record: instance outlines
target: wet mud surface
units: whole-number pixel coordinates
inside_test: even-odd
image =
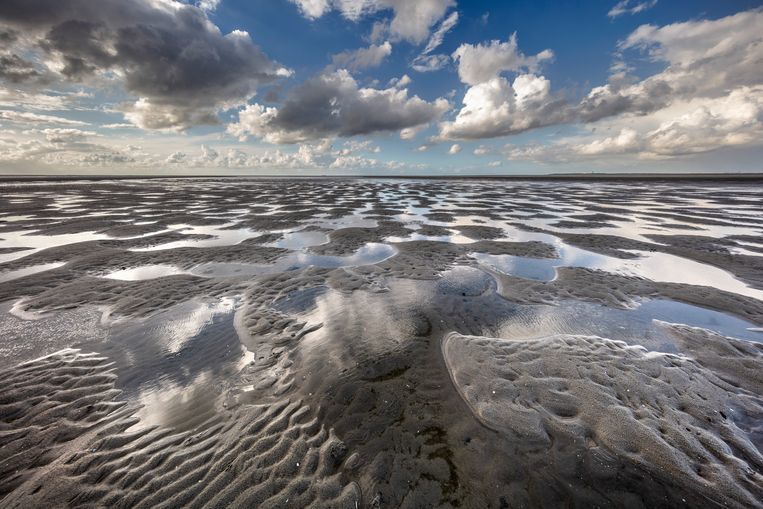
[[[171,179],[163,180],[2,182],[0,197],[0,507],[146,507],[761,507],[763,488],[763,188],[752,184],[665,182],[638,183],[332,179]]]

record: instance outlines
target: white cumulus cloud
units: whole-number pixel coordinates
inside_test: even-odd
[[[493,40],[486,44],[462,44],[452,55],[458,64],[458,73],[462,82],[471,85],[475,85],[486,82],[507,71],[518,72],[523,71],[536,72],[540,64],[553,58],[553,52],[548,49],[544,50],[533,56],[525,56],[518,48],[517,37],[515,32],[506,43],[497,40]]]
[[[566,113],[562,102],[551,94],[549,79],[531,74],[521,74],[511,82],[503,77],[495,77],[487,81],[470,87],[463,98],[463,105],[454,120],[441,122],[439,139],[478,139],[509,135],[530,129],[559,122]]]
[[[419,43],[427,38],[431,27],[444,16],[448,8],[455,5],[455,0],[308,0],[290,0],[296,4],[305,16],[312,19],[318,18],[332,10],[336,10],[349,20],[356,21],[365,16],[388,10],[393,12],[392,19],[384,27],[393,38]]]

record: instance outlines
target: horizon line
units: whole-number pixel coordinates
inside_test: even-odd
[[[501,174],[429,175],[349,174],[317,174],[313,175],[295,174],[270,174],[252,175],[230,174],[168,174],[156,175],[120,174],[0,174],[0,181],[19,180],[54,180],[87,179],[101,180],[116,179],[122,180],[203,178],[300,179],[320,178],[353,179],[412,179],[435,180],[464,179],[521,180],[631,180],[639,179],[656,180],[763,180],[763,172],[726,172],[670,173],[646,172],[642,173],[562,173],[540,174]]]

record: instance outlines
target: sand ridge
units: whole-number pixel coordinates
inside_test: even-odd
[[[681,486],[672,497],[690,497],[688,505],[714,503],[736,507],[755,506],[761,497],[763,456],[748,438],[751,422],[755,428],[763,407],[763,398],[725,383],[701,365],[685,357],[663,354],[651,354],[644,349],[596,337],[556,336],[530,341],[516,341],[450,334],[443,339],[442,349],[454,384],[477,418],[486,426],[527,446],[535,445],[553,450],[560,440],[570,444],[576,451],[568,474],[583,476],[590,481],[612,481],[614,462],[630,463],[636,469]]]

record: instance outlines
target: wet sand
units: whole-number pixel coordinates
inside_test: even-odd
[[[51,181],[23,179],[0,184],[0,507],[151,507],[762,507],[763,475],[763,187],[753,182],[665,181],[661,182],[367,179],[206,179]]]

